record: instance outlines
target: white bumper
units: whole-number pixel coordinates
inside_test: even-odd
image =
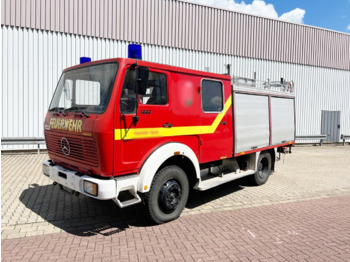
[[[137,195],[136,189],[137,191],[138,176],[136,175],[125,176],[120,178],[106,179],[101,179],[93,178],[89,176],[85,175],[79,175],[77,172],[70,170],[58,165],[53,165],[47,160],[43,162],[43,173],[48,177],[59,184],[64,186],[70,189],[93,198],[101,200],[113,200],[121,207],[125,206],[118,200],[118,196],[120,192],[125,191],[129,191],[133,194]],[[97,196],[92,195],[84,191],[84,181],[88,181],[94,183],[98,186]],[[135,204],[142,200],[135,202]]]

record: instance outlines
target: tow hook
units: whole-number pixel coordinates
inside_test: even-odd
[[[58,183],[57,182],[53,182],[53,186],[56,186]]]

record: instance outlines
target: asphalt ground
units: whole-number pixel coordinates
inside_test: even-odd
[[[47,154],[35,155],[2,155],[1,202],[2,260],[7,261],[19,260],[23,261],[52,260],[60,260],[125,261],[172,261],[176,260],[210,261],[224,260],[233,261],[350,261],[350,165],[350,146],[334,146],[298,146],[293,148],[293,154],[284,156],[276,165],[276,171],[265,185],[251,188],[244,178],[204,192],[191,192],[188,203],[180,219],[162,226],[151,226],[143,215],[141,205],[120,209],[111,201],[99,201],[83,196],[75,197],[54,187],[49,179],[41,174],[41,162],[47,158]]]

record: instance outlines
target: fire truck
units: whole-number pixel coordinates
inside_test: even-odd
[[[279,153],[289,152],[295,141],[295,94],[293,82],[288,82],[282,79],[277,82],[267,81],[263,82],[252,79],[232,77],[227,74],[217,74],[149,62],[133,58],[117,58],[83,63],[64,70],[60,78],[47,113],[44,124],[44,130],[49,159],[43,162],[43,174],[53,180],[54,184],[77,195],[82,194],[98,200],[112,200],[121,208],[142,202],[149,218],[156,224],[164,223],[178,218],[185,207],[191,189],[203,191],[243,177],[248,177],[255,186],[265,184],[274,168]]]

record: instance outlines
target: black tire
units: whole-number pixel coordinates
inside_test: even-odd
[[[173,165],[162,168],[155,176],[149,192],[144,195],[144,202],[149,219],[156,224],[161,224],[178,218],[182,212],[186,204],[189,193],[189,184],[188,179],[184,171],[178,166]]]
[[[263,153],[259,155],[259,156],[257,164],[257,170],[255,174],[251,176],[251,182],[255,185],[257,186],[265,184],[267,181],[271,172],[271,155],[268,153]]]

